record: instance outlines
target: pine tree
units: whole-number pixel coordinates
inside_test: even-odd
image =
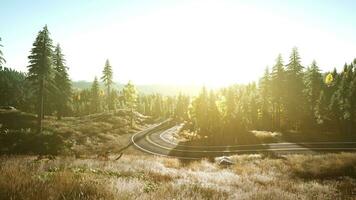
[[[125,104],[130,110],[130,124],[132,128],[134,124],[134,111],[136,107],[137,99],[137,91],[135,87],[130,80],[124,87],[123,90],[123,95],[125,103]]]
[[[271,76],[271,94],[272,108],[273,112],[272,119],[273,123],[272,124],[272,128],[277,130],[281,130],[282,111],[284,107],[286,96],[286,85],[285,87],[286,79],[286,73],[284,68],[282,56],[280,55],[279,54],[276,60],[276,64],[273,66]]]
[[[3,56],[3,53],[0,48],[0,70],[2,70],[3,64],[7,63],[6,62],[6,61]],[[0,43],[0,47],[2,47],[4,46]],[[2,41],[0,36],[0,42]]]
[[[324,130],[343,133],[343,111],[342,109],[344,105],[341,94],[345,92],[340,92],[340,88],[342,77],[342,72],[340,75],[335,68],[332,73],[326,73],[324,76],[325,84],[322,84],[322,88],[319,99],[317,102],[316,109],[315,114],[316,112],[317,121],[320,127]]]
[[[188,96],[185,96],[180,93],[179,94],[176,101],[177,101],[176,104],[174,112],[174,117],[177,119],[183,120],[187,120],[188,118],[188,108],[190,101]]]
[[[207,121],[208,129],[207,127],[208,132],[207,132],[209,137],[214,137],[214,135],[218,135],[221,130],[221,122],[222,124],[221,117],[217,104],[217,99],[216,94],[212,91],[211,90],[208,99],[208,103],[206,113],[207,111]]]
[[[208,105],[208,93],[205,87],[203,87],[199,95],[192,103],[192,108],[190,114],[191,116],[194,120],[194,124],[199,133],[206,135],[208,132],[208,115],[207,111]]]
[[[343,132],[347,133],[351,133],[352,129],[352,125],[354,121],[354,110],[353,110],[355,106],[354,104],[355,100],[353,98],[354,96],[352,87],[355,74],[354,71],[354,67],[352,63],[349,65],[345,64],[344,69],[341,75],[341,78],[339,86],[335,94],[335,98],[337,99],[338,107],[339,108],[341,125],[342,127],[340,131]]]
[[[68,112],[69,108],[69,104],[71,99],[72,91],[71,86],[71,82],[69,78],[68,71],[67,73],[68,68],[65,64],[65,60],[61,48],[59,44],[57,44],[54,53],[53,59],[54,71],[55,69],[54,84],[56,85],[56,89],[53,96],[54,96],[55,109],[57,112],[57,116],[59,120],[60,118]]]
[[[6,67],[1,70],[0,68],[0,95],[1,93],[0,101],[0,105],[5,106],[13,106],[23,111],[29,112],[33,112],[33,109],[31,108],[32,104],[30,103],[31,91],[27,89],[29,88],[29,84],[27,80],[26,79],[26,74]]]
[[[308,101],[307,104],[307,114],[305,118],[305,122],[303,123],[308,124],[315,125],[316,121],[315,114],[314,114],[316,110],[317,102],[320,96],[320,94],[322,87],[323,82],[319,67],[317,65],[315,60],[314,60],[311,65],[311,66],[307,68],[305,76],[305,86],[306,86],[305,90],[305,94]]]
[[[45,90],[49,83],[51,78],[52,70],[52,57],[53,53],[52,48],[53,48],[52,41],[49,36],[49,31],[46,25],[38,34],[37,38],[33,44],[33,47],[31,51],[31,55],[28,57],[30,65],[28,67],[29,72],[28,73],[28,78],[34,86],[38,97],[38,102],[37,106],[38,110],[38,130],[40,134],[42,131],[42,119],[44,116],[44,98]]]
[[[260,110],[259,112],[261,123],[262,128],[269,130],[271,127],[270,125],[272,121],[271,120],[271,116],[270,112],[271,108],[271,76],[269,70],[269,68],[267,67],[263,76],[260,80],[259,83],[259,106]]]
[[[350,86],[349,97],[351,106],[350,107],[350,125],[349,129],[350,133],[355,131],[356,125],[355,127],[356,121],[356,58],[352,64],[353,66],[353,77]]]
[[[289,63],[286,68],[286,85],[288,93],[286,96],[286,110],[289,122],[292,127],[297,130],[299,129],[303,118],[305,113],[305,103],[306,99],[304,97],[304,92],[305,86],[303,80],[304,75],[303,72],[303,67],[300,63],[300,58],[297,47],[293,47],[290,57]]]
[[[100,90],[99,83],[97,77],[95,77],[93,83],[91,87],[91,102],[90,100],[91,107],[91,111],[95,113],[98,113],[100,110]]]
[[[113,102],[111,100],[110,92],[111,86],[113,83],[113,73],[112,68],[110,64],[108,58],[105,63],[105,66],[103,72],[103,77],[102,75],[101,79],[106,87],[107,89],[107,105],[109,110],[113,109]]]

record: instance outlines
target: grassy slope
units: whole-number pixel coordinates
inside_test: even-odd
[[[122,110],[118,110],[110,113],[103,113],[80,117],[72,117],[64,118],[61,120],[57,120],[54,118],[47,118],[44,123],[45,130],[51,133],[53,133],[62,137],[66,144],[69,144],[70,148],[67,148],[64,154],[88,157],[106,152],[115,153],[128,144],[133,133],[146,128],[149,120],[148,118],[137,113],[135,119],[135,125],[132,129],[130,126],[130,120],[128,111]]]
[[[251,155],[234,156],[233,160],[237,163],[229,167],[222,167],[212,162],[204,160],[185,163],[176,159],[141,155],[124,155],[119,161],[102,161],[94,159],[76,159],[69,157],[60,157],[55,160],[44,160],[36,161],[34,157],[0,157],[0,199],[122,199],[256,199],[314,199],[353,198],[347,194],[356,193],[356,154],[346,153],[339,154],[311,155],[290,155],[283,157],[270,157],[257,154]]]

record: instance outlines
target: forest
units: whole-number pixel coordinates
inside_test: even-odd
[[[66,49],[52,40],[48,27],[44,26],[36,35],[28,57],[27,71],[17,71],[14,66],[7,66],[5,52],[0,38],[0,199],[176,199],[353,199],[356,193],[356,153],[356,59],[330,71],[322,71],[316,60],[307,66],[302,66],[302,60],[297,47],[293,47],[288,58],[278,55],[271,68],[266,68],[262,77],[247,84],[236,84],[216,89],[204,87],[194,96],[188,89],[169,95],[162,92],[147,93],[141,90],[130,80],[124,85],[112,75],[121,73],[110,63],[110,59],[103,60],[100,73],[93,77],[90,87],[76,87],[72,80],[66,60]],[[244,66],[238,66],[242,71]]]
[[[133,83],[129,81],[120,91],[114,88],[113,71],[108,59],[104,62],[101,78],[94,77],[91,88],[87,89],[79,89],[73,88],[66,64],[65,57],[59,44],[54,46],[46,25],[38,34],[28,57],[30,65],[27,72],[20,72],[5,66],[6,62],[2,51],[0,59],[0,106],[12,106],[22,111],[38,114],[38,130],[41,130],[41,120],[45,115],[55,116],[59,119],[70,116],[81,116],[124,108],[157,118],[173,118],[179,121],[187,121],[187,128],[201,135],[212,137],[218,137],[222,135],[232,135],[251,130],[290,131],[304,131],[329,132],[341,134],[354,134],[356,121],[356,59],[350,63],[345,63],[342,71],[333,70],[329,72],[322,72],[315,60],[308,66],[301,66],[301,59],[297,47],[293,48],[288,59],[284,60],[279,54],[272,68],[266,68],[264,74],[258,81],[243,85],[239,84],[216,90],[210,90],[203,86],[198,96],[185,95],[183,90],[179,95],[169,96],[157,93],[153,94],[145,94],[138,92]],[[104,87],[99,86],[100,81]]]

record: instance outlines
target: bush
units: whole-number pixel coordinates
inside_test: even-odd
[[[63,151],[66,146],[62,138],[55,134],[46,134],[48,133],[38,134],[33,132],[27,131],[17,131],[3,130],[0,134],[0,153],[3,154],[43,154],[58,155],[62,151]]]

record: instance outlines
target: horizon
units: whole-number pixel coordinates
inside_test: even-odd
[[[222,87],[232,84],[244,84],[259,80],[267,66],[272,67],[278,54],[281,53],[286,65],[291,50],[295,45],[299,49],[302,65],[308,67],[314,58],[323,72],[330,71],[334,68],[340,69],[355,58],[356,40],[352,37],[356,32],[351,23],[356,20],[356,14],[352,13],[353,2],[320,1],[311,3],[306,1],[292,2],[270,1],[266,3],[259,1],[205,1],[171,1],[167,2],[157,1],[133,1],[77,2],[61,1],[51,2],[41,1],[18,4],[5,1],[4,10],[0,15],[6,28],[0,32],[2,40],[4,55],[7,61],[6,66],[23,72],[27,71],[28,56],[37,32],[47,23],[54,44],[60,43],[67,63],[72,81],[92,81],[95,75],[101,74],[106,59],[109,59],[114,70],[114,82],[125,83],[131,80],[138,85],[170,85],[181,86],[188,85],[214,87]],[[18,16],[11,16],[16,9],[22,11]],[[28,11],[28,6],[33,11]]]

